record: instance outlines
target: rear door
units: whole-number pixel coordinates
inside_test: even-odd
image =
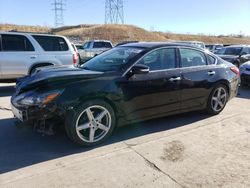
[[[152,52],[147,55],[141,60],[136,64],[141,64],[146,65],[150,68],[150,72],[146,74],[135,75],[129,79],[121,83],[121,87],[124,95],[125,106],[124,110],[129,120],[144,119],[149,119],[153,117],[160,116],[180,110],[180,89],[179,85],[180,81],[180,71],[177,67],[176,60],[176,48],[162,48],[164,49],[159,49]]]
[[[32,36],[41,47],[43,51],[40,56],[40,58],[43,62],[47,63],[48,62],[55,62],[55,64],[64,65],[72,65],[73,63],[73,51],[70,50],[73,49],[69,45],[63,37],[53,36],[33,35]]]
[[[181,108],[184,110],[190,109],[203,108],[206,103],[207,99],[209,95],[211,86],[216,78],[218,69],[216,65],[214,65],[216,59],[206,54],[201,51],[193,49],[187,48],[181,48],[179,49],[181,72],[181,78],[182,78],[180,87],[182,88],[181,99]]]
[[[27,74],[30,66],[36,59],[37,55],[33,46],[27,37],[23,36],[24,35],[10,34],[3,34],[1,35],[2,43],[2,50],[0,53],[0,64],[2,72],[2,78],[8,79],[21,77]]]

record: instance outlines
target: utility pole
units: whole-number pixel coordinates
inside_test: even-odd
[[[124,24],[124,17],[123,4],[123,0],[106,0],[105,7],[105,24]]]
[[[52,3],[53,8],[52,10],[54,11],[55,15],[55,27],[59,27],[64,25],[64,14],[63,14],[65,10],[64,8],[65,4],[64,2],[63,4],[63,0],[54,0],[54,3]]]

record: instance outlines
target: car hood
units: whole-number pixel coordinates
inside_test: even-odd
[[[101,76],[104,72],[98,72],[94,71],[86,70],[72,66],[60,66],[56,67],[57,66],[50,68],[41,68],[36,71],[36,72],[29,76],[24,77],[18,80],[17,83],[16,87],[17,93],[24,90],[28,90],[51,83],[57,82],[61,82],[66,83],[81,80],[89,79]]]

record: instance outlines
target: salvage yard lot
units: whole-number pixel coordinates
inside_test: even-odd
[[[14,90],[14,84],[0,84],[0,187],[66,187],[70,186],[79,187],[175,187],[250,187],[250,88],[240,89],[238,97],[229,102],[224,111],[219,116],[209,116],[202,112],[196,112],[164,118],[128,126],[117,129],[109,140],[102,145],[92,148],[82,148],[71,143],[63,132],[59,132],[54,136],[43,136],[28,128],[15,126],[13,116],[10,110],[9,100]]]

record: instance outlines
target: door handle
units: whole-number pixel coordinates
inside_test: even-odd
[[[214,71],[209,71],[208,74],[209,75],[211,76],[216,74],[216,72]]]
[[[38,57],[36,56],[30,56],[30,59],[36,59]]]
[[[181,77],[173,77],[168,80],[172,82],[179,81],[181,80]]]

